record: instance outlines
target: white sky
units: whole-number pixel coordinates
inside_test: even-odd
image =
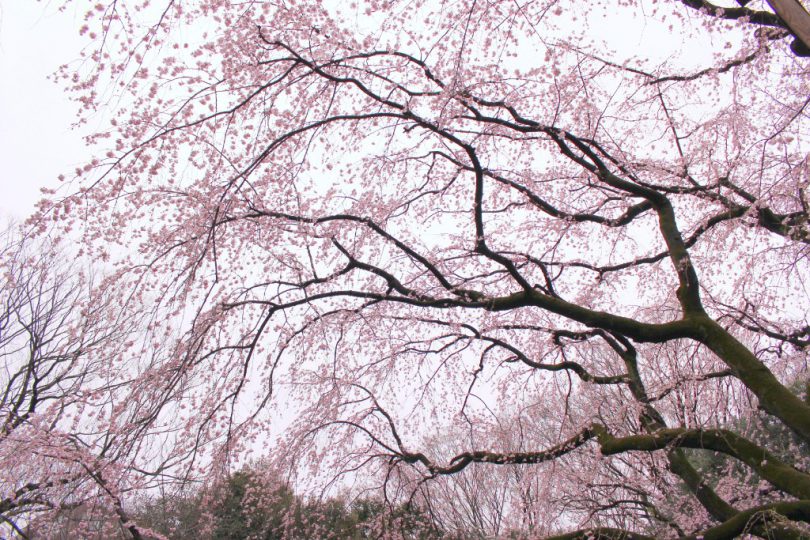
[[[0,0],[0,223],[9,217],[22,220],[31,213],[43,187],[56,187],[58,174],[65,173],[69,178],[76,167],[89,161],[90,156],[81,139],[80,132],[70,128],[75,119],[75,108],[58,85],[47,79],[62,64],[78,60],[83,41],[78,34],[82,17],[76,15],[75,8],[59,13],[59,0]],[[627,34],[613,44],[631,49],[638,46],[641,36]],[[683,43],[695,47],[695,56],[701,56],[697,44]],[[666,34],[665,30],[650,28],[651,32]],[[609,28],[615,28],[615,24],[605,24]]]
[[[82,42],[78,35],[79,25],[71,11],[59,13],[55,2],[36,2],[32,0],[0,0],[0,222],[10,218],[22,220],[33,211],[35,202],[40,198],[40,187],[56,187],[58,174],[72,170],[88,159],[80,134],[70,127],[75,118],[75,107],[68,99],[60,87],[46,78],[61,65],[78,59]]]

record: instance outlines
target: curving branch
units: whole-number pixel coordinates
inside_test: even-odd
[[[706,430],[677,428],[659,430],[652,433],[613,438],[603,426],[592,427],[604,455],[612,455],[629,451],[652,451],[670,448],[688,448],[710,450],[726,454],[746,464],[760,476],[781,490],[799,499],[810,499],[810,475],[798,470],[782,461],[766,449],[729,430],[717,429]]]

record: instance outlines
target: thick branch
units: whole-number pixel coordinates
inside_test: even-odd
[[[693,337],[713,351],[758,398],[762,407],[769,413],[780,419],[806,441],[810,443],[810,406],[804,402],[778,381],[771,371],[746,347],[716,322],[707,317],[694,318],[699,330]]]
[[[429,470],[432,475],[450,475],[460,472],[472,463],[509,464],[538,464],[555,459],[567,454],[583,445],[593,438],[596,433],[589,428],[585,428],[577,434],[565,441],[545,451],[531,452],[508,452],[504,453],[483,451],[465,452],[457,455],[451,459],[448,465],[444,466],[435,464],[422,453],[413,453],[403,452],[399,457],[407,463],[421,463]]]
[[[729,540],[737,538],[749,531],[766,533],[768,538],[801,538],[805,536],[783,526],[780,522],[786,518],[795,521],[810,522],[810,500],[800,500],[802,501],[782,502],[759,506],[745,510],[721,524],[694,535],[683,537],[682,540]]]
[[[611,455],[629,451],[651,451],[677,447],[710,450],[726,454],[746,464],[760,476],[784,492],[801,499],[810,499],[810,476],[788,465],[765,449],[729,430],[717,429],[712,430],[664,429],[648,434],[633,435],[619,438],[613,437],[603,428],[595,427],[594,431],[597,435],[602,454]]]
[[[798,0],[767,0],[769,4],[800,42],[803,47],[797,46],[795,43],[791,48],[797,55],[806,56],[810,53],[810,15]]]

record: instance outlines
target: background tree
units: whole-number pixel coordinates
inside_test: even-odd
[[[78,258],[69,263],[68,256],[55,242],[27,237],[11,226],[0,237],[0,424],[0,516],[3,532],[22,537],[74,538],[79,536],[109,538],[129,520],[120,494],[106,480],[123,476],[127,454],[132,452],[131,440],[123,430],[114,430],[109,398],[117,392],[115,385],[132,369],[110,361],[107,355],[121,353],[136,322],[137,313],[120,309],[102,289],[95,286],[91,275]]]
[[[182,490],[176,493],[147,498],[139,504],[134,518],[154,532],[176,540],[187,538],[212,539],[253,539],[272,540],[284,538],[308,538],[361,540],[379,537],[381,527],[399,531],[404,538],[431,540],[445,537],[417,508],[398,507],[387,512],[385,502],[371,499],[357,499],[351,502],[338,498],[305,501],[276,480],[269,480],[258,466],[245,468],[210,486],[199,490]]]
[[[158,444],[164,429],[174,435],[152,475],[206,476],[208,468],[234,468],[265,444],[291,484],[320,494],[347,485],[379,490],[386,501],[409,501],[426,483],[476,467],[525,467],[536,485],[555,487],[533,503],[535,531],[564,538],[733,537],[743,534],[801,537],[810,512],[810,476],[734,426],[758,407],[804,442],[810,441],[810,406],[786,384],[806,376],[810,326],[807,319],[808,179],[808,64],[790,49],[791,29],[762,2],[722,6],[700,1],[602,3],[540,2],[360,2],[345,4],[206,1],[153,3],[119,2],[93,4],[82,31],[95,40],[81,69],[62,72],[89,116],[101,111],[111,124],[90,140],[104,149],[60,194],[44,202],[32,226],[74,230],[91,256],[113,260],[118,305],[147,304],[152,313],[143,330],[161,347],[112,399],[116,428],[146,446]],[[743,481],[714,486],[693,463],[692,450],[721,452],[759,476],[769,488],[738,501],[732,494],[751,488]],[[465,434],[442,453],[431,452],[424,441],[439,431]],[[524,439],[502,436],[516,413],[530,429]],[[130,466],[121,481],[140,485],[147,476]],[[681,505],[671,505],[683,488],[692,496]]]

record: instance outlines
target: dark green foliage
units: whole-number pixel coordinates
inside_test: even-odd
[[[365,540],[379,537],[384,533],[406,540],[433,540],[445,537],[424,513],[414,507],[403,505],[392,508],[380,501],[369,499],[357,499],[349,503],[339,498],[305,501],[283,485],[266,485],[251,470],[243,470],[232,475],[225,481],[207,490],[192,490],[170,496],[166,495],[141,501],[135,520],[141,525],[174,540],[249,540],[316,539]]]
[[[284,538],[285,519],[291,508],[295,508],[298,503],[291,490],[284,486],[275,486],[268,488],[256,480],[249,471],[240,471],[231,476],[224,485],[216,487],[208,497],[212,506],[214,537],[225,540],[239,540],[250,538],[273,540]]]

